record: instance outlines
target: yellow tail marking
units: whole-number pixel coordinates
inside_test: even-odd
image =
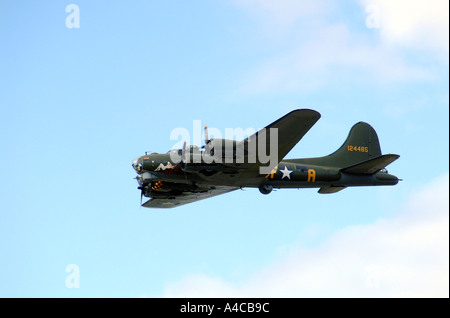
[[[308,175],[307,182],[315,182],[316,177],[316,173],[314,169],[308,169]]]

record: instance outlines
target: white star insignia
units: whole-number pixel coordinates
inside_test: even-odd
[[[290,179],[290,173],[294,172],[293,171],[288,169],[286,166],[285,166],[283,170],[278,170],[283,174],[281,178],[284,179],[282,178],[288,177],[286,178]]]

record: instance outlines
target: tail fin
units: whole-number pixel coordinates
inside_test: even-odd
[[[333,153],[327,156],[315,158],[297,159],[286,160],[291,162],[327,166],[340,168],[341,172],[356,174],[372,174],[382,169],[400,157],[394,154],[382,155],[378,137],[376,131],[368,124],[364,122],[359,122],[352,127],[347,138],[340,148]],[[323,189],[324,193],[331,189]]]
[[[333,166],[344,167],[352,165],[378,157],[382,154],[377,134],[375,130],[368,124],[364,122],[359,122],[352,127],[347,138],[341,147],[336,151],[328,156]]]

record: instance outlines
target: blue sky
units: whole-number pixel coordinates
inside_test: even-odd
[[[0,216],[0,297],[70,297],[267,296],[448,296],[448,189],[449,143],[448,2],[399,1],[396,5],[384,0],[372,1],[382,13],[380,28],[367,27],[368,2],[308,1],[227,0],[213,1],[135,1],[128,3],[105,1],[0,1],[0,123],[2,152],[0,196],[3,203]],[[262,127],[296,108],[312,108],[322,113],[322,118],[287,156],[291,158],[326,155],[340,147],[353,123],[365,120],[377,130],[383,152],[401,154],[400,159],[387,168],[405,181],[394,187],[348,189],[333,195],[318,195],[315,190],[283,190],[264,196],[255,189],[246,189],[168,211],[141,208],[131,160],[147,151],[165,152],[174,145],[169,133],[178,126],[192,130],[193,119],[218,129]],[[66,28],[66,6],[73,3],[80,8],[80,28]],[[75,263],[80,271],[80,288],[67,288],[65,268]],[[329,253],[340,250],[342,257]]]

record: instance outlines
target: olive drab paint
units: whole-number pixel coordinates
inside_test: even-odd
[[[352,127],[344,143],[334,152],[327,156],[310,158],[284,159],[287,154],[303,137],[322,116],[316,111],[307,109],[298,109],[287,114],[271,124],[239,141],[233,139],[211,138],[205,125],[204,142],[203,147],[187,146],[186,140],[190,140],[186,129],[178,129],[176,134],[171,134],[172,141],[181,135],[184,140],[182,148],[171,149],[168,153],[154,153],[141,156],[132,161],[132,165],[137,174],[136,178],[142,197],[151,198],[141,206],[152,208],[171,208],[247,187],[258,188],[262,194],[269,194],[275,188],[319,188],[318,192],[322,194],[336,193],[348,187],[394,185],[400,181],[397,177],[388,173],[385,167],[399,158],[396,154],[382,154],[378,136],[372,126],[364,122],[359,122]],[[194,125],[197,130],[201,127],[199,122]],[[181,140],[177,143],[181,148]]]

